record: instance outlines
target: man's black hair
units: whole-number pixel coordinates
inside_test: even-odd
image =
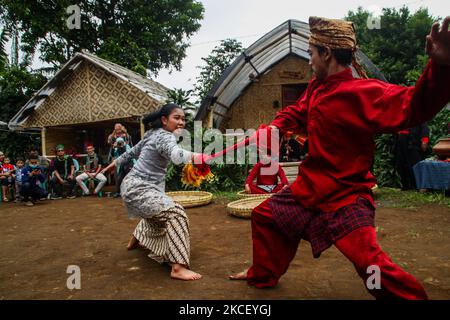
[[[353,53],[351,49],[331,49],[332,54],[335,58],[339,65],[348,66],[352,63]],[[319,55],[322,55],[326,51],[325,47],[321,46],[317,46],[318,51]]]

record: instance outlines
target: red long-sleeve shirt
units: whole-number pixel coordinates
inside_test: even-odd
[[[2,164],[4,165],[0,166],[0,173],[5,173],[10,172],[14,170],[14,166],[11,164]]]
[[[450,66],[437,65],[431,60],[424,70],[415,87],[404,87],[386,83],[373,79],[354,79],[350,68],[330,76],[321,82],[315,78],[311,80],[305,93],[296,103],[279,112],[271,124],[279,128],[282,135],[287,131],[298,131],[306,127],[309,140],[309,154],[299,167],[298,177],[291,186],[292,192],[301,205],[307,208],[329,212],[354,202],[360,195],[373,203],[373,195],[371,189],[377,181],[370,171],[375,149],[374,135],[378,133],[394,133],[406,128],[410,128],[429,120],[450,101]]]
[[[270,167],[270,164],[265,165],[259,162],[252,168],[245,182],[245,184],[253,185],[256,177],[256,185],[278,185],[278,176],[282,185],[288,185],[289,183],[283,170],[278,163],[278,172],[272,175],[261,174],[261,167]]]

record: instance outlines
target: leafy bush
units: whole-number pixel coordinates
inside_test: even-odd
[[[210,183],[205,182],[198,188],[188,186],[184,186],[181,182],[181,174],[183,165],[177,165],[171,164],[168,169],[168,172],[166,178],[166,189],[171,191],[184,190],[199,190],[212,192],[214,193],[224,191],[236,191],[244,189],[244,182],[248,174],[249,165],[227,164],[216,164],[210,166],[211,170],[215,177]]]
[[[377,180],[378,186],[400,187],[400,179],[395,169],[394,155],[393,150],[394,137],[390,134],[384,134],[376,137],[375,140],[376,149],[374,161],[373,172]]]
[[[430,135],[430,142],[431,146],[435,145],[439,139],[449,135],[448,128],[449,123],[450,125],[450,110],[448,109],[444,109],[436,115],[434,119],[430,122],[429,121]]]
[[[183,185],[181,182],[181,178],[183,165],[176,165],[172,164],[169,166],[166,178],[166,189],[171,191],[182,190],[200,190],[213,192],[228,191],[234,191],[243,189],[245,180],[252,165],[250,164],[217,164],[219,163],[210,165],[211,170],[215,177],[212,181],[208,183],[204,182],[199,188],[195,188]],[[204,129],[200,132],[194,132],[197,136],[197,140],[202,140],[207,144],[212,141],[204,141]],[[187,123],[186,127],[191,133],[191,137],[194,137],[192,123]],[[191,141],[191,150],[195,150],[194,145],[195,137]],[[225,150],[227,142],[224,138],[222,146]],[[246,154],[246,159],[248,159],[248,154]],[[235,150],[235,159],[237,158]],[[247,148],[245,152],[249,152]]]

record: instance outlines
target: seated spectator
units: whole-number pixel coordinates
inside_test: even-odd
[[[250,194],[258,194],[275,193],[287,187],[289,183],[283,170],[277,161],[272,160],[269,156],[263,156],[262,161],[258,162],[253,168],[250,172],[245,182],[245,192]],[[264,174],[263,169],[268,168],[272,165],[278,166],[274,174]],[[253,183],[256,178],[256,184]],[[281,180],[278,182],[278,178]]]
[[[49,169],[51,161],[46,157],[42,155],[39,155],[39,151],[38,149],[33,147],[29,150],[29,154],[28,157],[33,156],[37,156],[38,158],[38,163],[42,170],[43,175],[44,173],[45,180],[43,183],[43,184],[48,181],[49,175]],[[25,165],[27,165],[29,160],[26,160]]]
[[[39,161],[37,155],[30,155],[28,161],[28,165],[24,167],[21,172],[21,176],[22,186],[21,191],[24,198],[25,205],[29,206],[33,206],[36,201],[47,196],[47,192],[43,188],[39,187],[39,182],[43,183],[45,181],[45,177],[43,173],[43,168],[39,166]]]
[[[86,146],[86,151],[88,155],[86,161],[84,173],[81,174],[76,177],[76,181],[82,190],[84,195],[89,195],[89,188],[83,183],[87,179],[97,179],[99,182],[93,193],[96,195],[101,191],[107,180],[103,173],[101,173],[103,163],[102,159],[99,155],[95,153],[95,148],[91,145]]]
[[[23,196],[22,191],[22,172],[24,168],[24,161],[21,159],[17,159],[15,169],[15,175],[14,173],[15,179],[15,186],[16,202],[20,201],[21,200]]]
[[[71,199],[75,198],[75,193],[76,181],[74,177],[74,164],[73,160],[71,156],[65,154],[64,146],[60,144],[56,148],[57,155],[50,165],[52,172],[52,176],[50,182],[53,195],[51,199],[61,199],[63,195],[64,191],[64,186],[68,186],[69,190],[67,194],[67,198]]]
[[[8,202],[9,200],[7,196],[8,193],[11,188],[11,186],[14,186],[14,173],[15,169],[13,165],[10,163],[10,159],[8,157],[4,157],[3,162],[0,168],[0,178],[2,189],[3,200],[4,202]]]
[[[136,161],[135,159],[130,159],[129,161],[121,165],[116,167],[116,192],[114,195],[115,198],[120,197],[120,187],[122,182],[124,178],[129,172],[132,168]],[[124,153],[130,150],[132,148],[127,144],[123,138],[119,137],[116,141],[116,146],[111,151],[111,158],[114,160],[121,156]]]
[[[29,152],[29,157],[32,156],[37,156],[38,158],[38,163],[41,168],[44,169],[48,170],[51,161],[47,158],[44,156],[39,155],[39,152],[37,148],[31,148]],[[25,163],[25,165],[27,165],[29,161],[28,159]]]

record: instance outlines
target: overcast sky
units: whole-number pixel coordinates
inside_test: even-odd
[[[170,75],[168,70],[161,70],[156,80],[169,88],[175,88],[192,89],[200,70],[196,66],[202,65],[201,57],[206,57],[217,44],[218,46],[220,40],[228,38],[237,38],[246,48],[272,29],[289,19],[295,19],[307,22],[309,16],[319,16],[331,18],[343,18],[349,10],[355,10],[360,6],[373,12],[380,11],[383,7],[398,8],[405,4],[413,12],[422,7],[426,7],[433,16],[443,17],[450,14],[450,0],[343,0],[339,1],[333,0],[209,0],[201,0],[205,8],[204,18],[200,30],[191,39],[191,47],[187,49],[187,56],[183,62],[183,66],[180,72],[173,71]]]

